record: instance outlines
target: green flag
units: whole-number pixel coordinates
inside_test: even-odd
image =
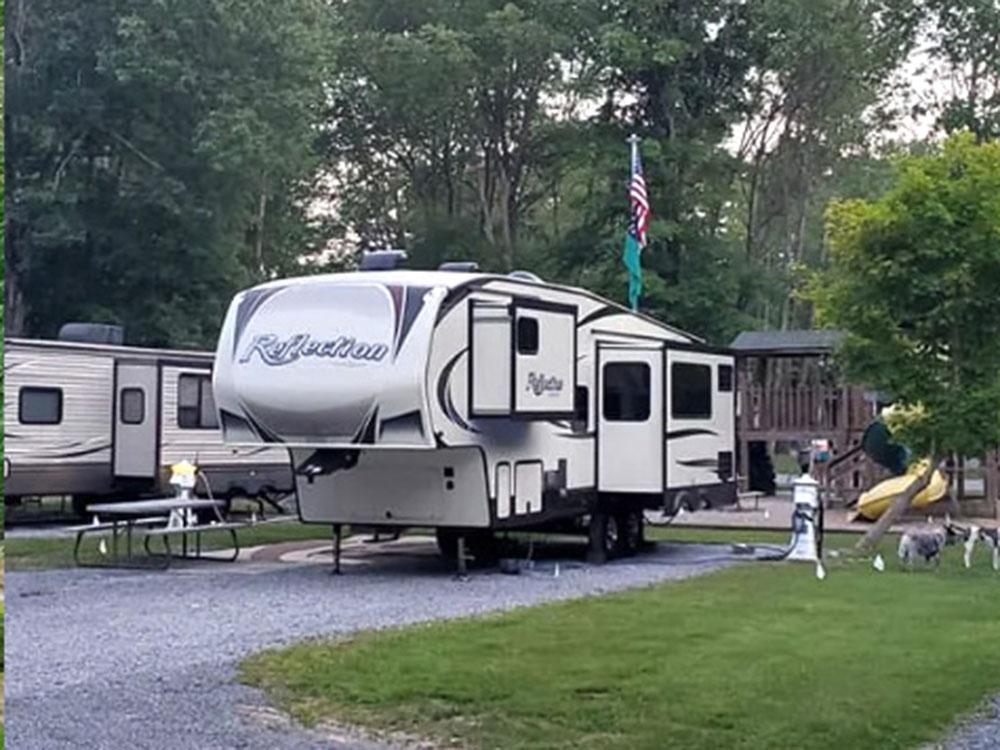
[[[629,276],[628,285],[628,295],[630,308],[634,311],[638,310],[639,301],[642,289],[642,276],[640,256],[641,248],[638,241],[630,230],[626,235],[622,259],[628,271]]]
[[[638,310],[642,287],[641,252],[647,241],[647,234],[650,218],[649,202],[638,149],[639,137],[633,134],[629,139],[631,150],[631,172],[629,186],[630,223],[626,236],[622,259],[629,273],[629,281],[628,294],[630,307],[634,311]]]

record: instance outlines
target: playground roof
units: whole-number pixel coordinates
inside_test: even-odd
[[[846,336],[845,332],[834,330],[787,330],[783,331],[746,331],[739,333],[730,346],[737,354],[750,355],[798,355],[823,354],[831,352]]]

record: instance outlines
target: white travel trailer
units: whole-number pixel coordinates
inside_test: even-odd
[[[630,553],[642,542],[643,509],[703,508],[731,503],[736,499],[734,357],[727,351],[583,290],[544,283],[529,274],[493,275],[474,272],[459,263],[437,271],[393,270],[365,271],[274,281],[240,293],[231,304],[217,348],[214,387],[225,441],[245,447],[282,446],[290,451],[302,521],[332,525],[339,537],[340,524],[435,527],[443,553],[454,553],[460,543],[485,543],[499,530],[542,529],[588,517],[593,558]]]
[[[169,466],[184,459],[195,461],[204,472],[214,495],[285,493],[293,489],[287,451],[261,447],[244,449],[223,445],[211,388],[212,352],[158,350],[81,342],[6,338],[4,360],[5,493],[8,499],[45,495],[70,495],[78,511],[93,498],[166,492]]]

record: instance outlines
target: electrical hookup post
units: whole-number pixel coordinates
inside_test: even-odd
[[[826,572],[822,560],[823,510],[819,495],[819,484],[809,473],[804,473],[793,481],[792,541],[786,559],[793,561],[813,562],[816,567],[816,576],[821,580],[825,578]]]

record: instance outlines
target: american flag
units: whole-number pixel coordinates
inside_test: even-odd
[[[647,244],[647,235],[650,219],[650,211],[646,187],[638,149],[635,149],[632,159],[631,170],[631,178],[629,186],[629,200],[631,212],[630,234],[635,238],[641,248]]]

